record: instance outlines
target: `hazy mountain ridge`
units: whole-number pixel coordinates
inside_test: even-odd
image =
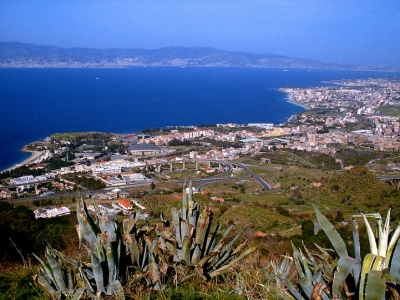
[[[0,67],[70,67],[145,67],[164,66],[187,67],[249,67],[282,68],[327,69],[366,70],[399,71],[394,68],[365,66],[353,64],[327,63],[315,60],[290,57],[272,54],[259,54],[243,52],[234,52],[205,47],[170,47],[152,50],[146,49],[119,49],[115,48],[109,49],[81,48],[61,48],[53,46],[42,46],[13,42],[0,42]]]

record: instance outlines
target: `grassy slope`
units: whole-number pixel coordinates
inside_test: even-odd
[[[290,250],[289,238],[294,235],[300,235],[302,222],[308,219],[315,220],[313,209],[313,205],[319,206],[324,214],[331,218],[335,217],[337,210],[341,210],[346,218],[357,212],[379,212],[383,215],[389,206],[393,207],[393,220],[400,220],[400,214],[398,205],[400,198],[400,193],[389,185],[377,179],[374,173],[368,171],[362,167],[358,167],[348,170],[339,170],[325,157],[300,153],[286,153],[280,150],[277,154],[272,152],[271,157],[281,163],[261,164],[257,159],[247,158],[243,161],[256,166],[251,169],[277,188],[271,191],[262,191],[256,182],[250,178],[246,178],[244,185],[246,192],[241,194],[235,179],[230,182],[222,182],[206,186],[212,196],[220,196],[233,201],[223,204],[213,203],[208,196],[196,194],[195,199],[202,204],[212,204],[215,212],[215,222],[220,222],[223,228],[233,222],[237,224],[236,231],[245,226],[249,226],[246,237],[251,245],[258,245],[259,249],[253,258],[249,258],[248,267],[260,268],[260,262],[265,262],[269,259],[274,258]],[[132,191],[132,195],[139,195],[139,200],[143,201],[147,209],[154,213],[150,220],[150,225],[158,220],[158,212],[162,212],[169,219],[170,206],[180,206],[181,194],[167,194],[177,189],[178,185],[165,184],[157,183],[154,192],[147,188],[142,188],[138,191]],[[4,274],[1,280],[6,283],[15,279],[15,273]],[[254,235],[259,231],[269,234],[265,237],[259,238]],[[238,172],[235,176],[246,176],[245,172]],[[321,183],[321,187],[314,187],[311,183]],[[16,294],[17,289],[10,285],[10,289]],[[19,277],[26,278],[22,270]],[[153,194],[142,195],[151,192]]]

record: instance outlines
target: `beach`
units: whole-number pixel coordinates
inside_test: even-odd
[[[286,101],[293,104],[301,107],[305,109],[305,110],[309,110],[310,108],[308,107],[303,103],[295,101],[293,96],[293,92],[288,91],[286,88],[280,88],[279,91],[285,93],[286,95]]]
[[[13,166],[1,171],[2,172],[6,172],[12,170],[21,166],[26,165],[33,163],[42,156],[44,156],[46,152],[47,151],[32,151],[27,149],[25,145],[22,149],[23,152],[30,152],[31,154],[30,156],[21,162],[14,165]]]

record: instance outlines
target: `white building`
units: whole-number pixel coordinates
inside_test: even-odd
[[[91,169],[94,175],[95,174],[116,173],[121,173],[121,166],[119,166],[115,164],[110,163],[106,163],[100,164],[100,163],[98,164],[92,164]]]
[[[36,219],[41,218],[48,218],[57,217],[61,216],[68,215],[71,213],[69,209],[68,208],[63,206],[61,206],[51,209],[38,209],[34,211],[35,217]]]
[[[29,176],[24,176],[10,179],[10,185],[19,185],[18,187],[18,191],[22,191],[26,189],[32,188],[39,182],[47,180],[47,177],[43,175],[42,175],[35,177],[31,175],[27,175]]]
[[[274,124],[272,123],[249,123],[248,126],[251,127],[257,127],[267,129],[273,129]]]

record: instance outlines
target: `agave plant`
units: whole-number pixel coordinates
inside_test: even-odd
[[[400,281],[400,225],[393,231],[389,230],[390,210],[387,215],[385,225],[382,227],[382,219],[379,214],[355,215],[352,219],[353,241],[355,257],[350,257],[345,243],[333,226],[319,210],[315,208],[317,219],[335,250],[322,248],[317,245],[319,252],[315,253],[304,247],[304,252],[293,245],[293,257],[287,257],[280,263],[271,262],[265,272],[268,279],[274,278],[278,286],[285,288],[287,292],[285,296],[289,299],[367,299],[399,299]],[[370,252],[362,260],[361,256],[357,218],[361,218],[365,221],[370,244]],[[376,237],[367,218],[374,218],[376,222],[378,235]],[[292,282],[293,276],[297,276],[298,284]]]
[[[46,250],[46,259],[48,264],[35,255],[41,265],[38,274],[34,276],[34,281],[48,292],[53,299],[100,299],[102,296],[96,287],[96,281],[93,268],[89,263],[81,263],[73,259],[68,258],[60,252],[49,247]],[[110,283],[115,294],[120,299],[124,299],[124,296],[122,286],[118,280],[115,280]]]
[[[56,299],[80,299],[81,295],[93,299],[99,299],[106,295],[110,295],[114,294],[120,299],[125,299],[119,274],[121,260],[121,236],[119,233],[119,225],[117,221],[111,218],[108,214],[97,209],[94,220],[90,215],[82,197],[77,203],[77,214],[78,224],[77,229],[79,240],[79,244],[85,248],[90,255],[90,263],[81,262],[68,258],[61,253],[48,247],[46,251],[46,258],[49,265],[48,267],[43,260],[36,256],[41,264],[41,269],[36,277],[36,282],[39,284]],[[87,243],[82,243],[84,238]]]
[[[193,199],[191,184],[189,184],[189,194],[186,193],[186,184],[183,188],[182,210],[172,209],[172,223],[163,219],[153,227],[146,225],[139,228],[138,224],[139,216],[133,212],[128,219],[124,219],[121,226],[117,220],[95,206],[96,213],[93,218],[89,213],[85,202],[82,197],[77,204],[77,211],[79,244],[88,251],[90,258],[90,263],[79,262],[68,258],[58,251],[48,248],[46,254],[48,266],[44,261],[37,257],[41,264],[41,269],[35,280],[56,299],[79,299],[82,295],[94,299],[99,299],[105,295],[115,295],[120,299],[124,299],[123,284],[133,278],[141,284],[156,290],[161,290],[169,283],[179,284],[196,275],[201,275],[202,280],[208,280],[229,271],[235,264],[253,252],[255,248],[245,249],[246,241],[235,248],[233,246],[245,229],[231,236],[233,225],[227,228],[221,239],[217,241],[219,224],[211,235],[212,221],[212,209],[208,205],[200,214],[200,207]]]
[[[172,222],[171,235],[175,237],[166,241],[166,246],[173,250],[175,264],[181,267],[186,266],[192,267],[189,270],[196,270],[202,275],[203,279],[208,280],[229,271],[231,267],[255,251],[255,247],[244,250],[246,246],[247,240],[235,247],[234,244],[247,228],[244,228],[235,234],[231,235],[231,233],[234,228],[234,224],[230,225],[225,231],[220,239],[216,240],[220,227],[218,223],[212,232],[213,211],[211,206],[206,206],[200,213],[200,205],[193,200],[192,186],[190,182],[188,188],[189,193],[183,192],[182,206],[181,209],[171,208]],[[162,237],[163,233],[157,233]],[[186,190],[184,185],[184,191]]]

